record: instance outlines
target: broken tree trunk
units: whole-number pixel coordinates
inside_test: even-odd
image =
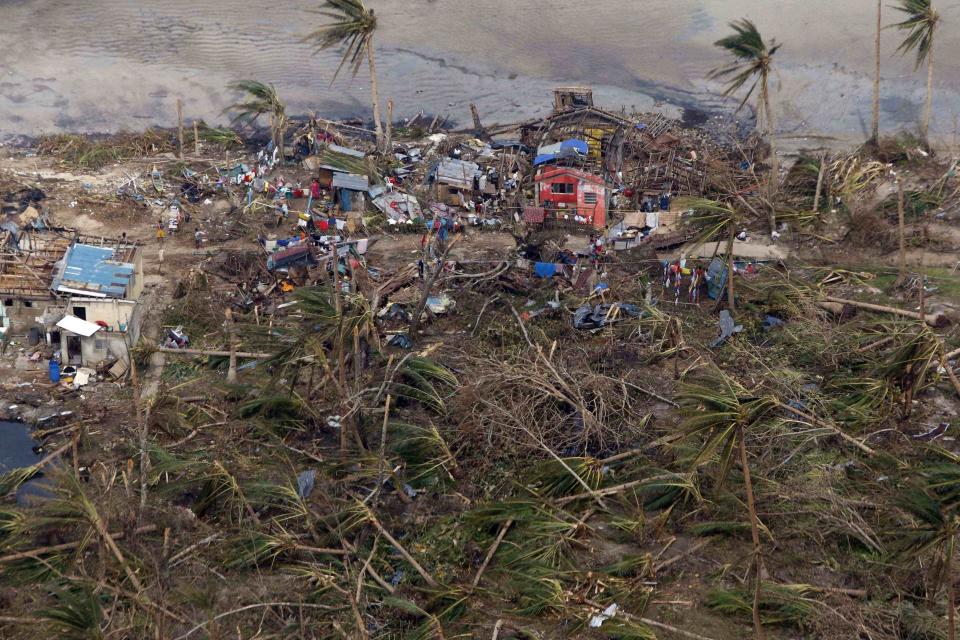
[[[822,303],[829,303],[847,305],[865,310],[902,316],[924,322],[933,327],[941,327],[949,324],[949,320],[943,313],[931,314],[923,314],[893,307],[886,306],[827,296],[819,304],[822,308],[832,311],[836,308]]]
[[[826,154],[822,154],[820,159],[820,163],[814,199],[813,208],[814,212],[819,211],[819,207],[826,168]]]
[[[179,144],[178,151],[178,157],[183,160],[184,154],[184,134],[183,125],[182,104],[182,100],[178,97],[176,100],[176,107],[178,123],[178,140]]]
[[[229,356],[229,362],[226,380],[228,384],[236,384],[237,372],[236,335],[233,322],[232,309],[226,308],[226,327],[228,334],[230,347]]]
[[[371,511],[368,519],[371,524],[376,528],[401,555],[420,575],[428,585],[435,588],[439,586],[437,582],[390,533],[386,530],[376,517]]]
[[[388,156],[393,153],[392,140],[392,130],[393,112],[394,104],[392,98],[388,98],[387,103],[387,113],[384,151]]]
[[[898,227],[899,243],[898,272],[897,285],[902,284],[906,278],[906,262],[905,239],[905,217],[904,194],[904,187],[903,182],[899,177],[897,181],[898,187]]]
[[[416,308],[411,320],[408,331],[409,337],[413,340],[417,340],[417,333],[419,329],[421,317],[426,307],[427,301],[430,296],[433,286],[437,278],[442,271],[445,263],[446,257],[452,247],[462,237],[458,236],[449,242],[438,258],[435,268],[429,271],[425,276],[422,292]],[[423,259],[426,268],[426,255],[424,252]]]
[[[875,455],[875,451],[855,438],[843,431],[838,427],[823,421],[811,415],[788,404],[775,401],[778,407],[793,414],[815,426],[827,429],[833,432],[840,437],[858,448],[869,455]]]
[[[734,275],[733,247],[736,234],[734,223],[728,223],[729,229],[729,233],[727,245],[727,285],[728,305],[729,311],[732,315],[736,313],[734,292],[734,285],[733,281]]]
[[[273,357],[273,354],[245,352],[236,352],[217,350],[183,349],[175,349],[162,347],[157,350],[166,353],[181,355],[199,355],[208,356],[229,357],[232,353],[238,358],[242,358],[265,359]]]
[[[476,136],[481,139],[485,140],[489,138],[489,135],[483,126],[476,105],[472,103],[469,105],[473,121]]]

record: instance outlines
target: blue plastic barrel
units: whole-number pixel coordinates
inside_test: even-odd
[[[58,383],[60,380],[60,363],[52,358],[49,362],[49,378],[52,383]]]

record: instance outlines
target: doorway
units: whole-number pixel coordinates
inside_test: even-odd
[[[81,340],[79,336],[71,335],[67,335],[67,347],[66,362],[70,364],[80,365],[82,360],[81,349]]]

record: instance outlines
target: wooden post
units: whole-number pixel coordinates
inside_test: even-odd
[[[178,97],[176,101],[176,105],[178,124],[179,155],[180,160],[184,158],[184,137],[182,107],[182,100]]]
[[[388,155],[392,155],[392,132],[393,110],[394,104],[392,98],[388,98],[387,103],[387,113],[386,130],[384,152]]]
[[[819,207],[823,183],[826,167],[826,154],[822,154],[820,160],[820,164],[813,205],[813,211],[815,212],[819,211]]]
[[[237,375],[237,365],[236,340],[232,315],[232,310],[228,307],[225,312],[227,329],[229,337],[230,349],[228,371],[226,381],[231,384],[236,383]]]
[[[925,300],[925,274],[923,269],[923,265],[921,260],[920,267],[919,282],[920,286],[919,291],[919,319],[921,323],[926,323]]]
[[[736,229],[732,221],[729,224],[729,231],[727,251],[727,281],[728,307],[731,315],[735,314],[735,304],[733,279],[734,275],[734,263],[733,254],[734,242],[736,235]]]
[[[898,276],[897,280],[898,284],[902,284],[906,278],[905,234],[905,201],[903,180],[897,177],[898,191],[898,223],[899,245],[898,272]]]
[[[195,155],[200,156],[200,148],[199,133],[198,122],[194,119],[193,125],[194,135],[194,139]]]

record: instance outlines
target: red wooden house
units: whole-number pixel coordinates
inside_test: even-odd
[[[596,228],[603,228],[606,224],[609,190],[603,179],[599,176],[567,167],[548,166],[539,170],[536,175],[536,189],[537,205],[547,210],[548,216],[575,221],[579,216],[583,222]]]

